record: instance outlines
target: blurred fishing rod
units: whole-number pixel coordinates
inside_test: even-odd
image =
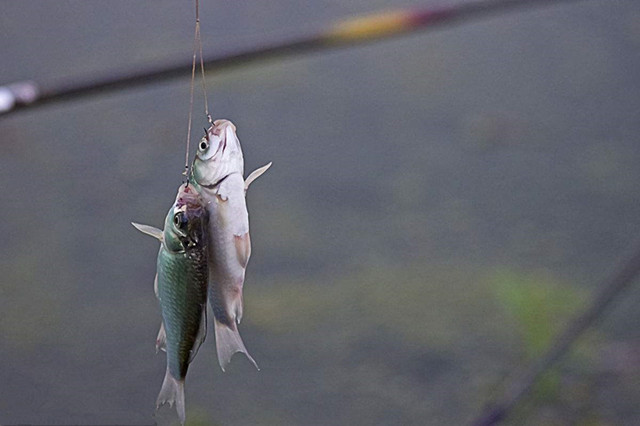
[[[525,396],[529,393],[540,377],[554,365],[570,348],[573,344],[601,315],[618,296],[635,281],[640,274],[640,245],[630,257],[616,269],[610,279],[602,283],[583,312],[576,316],[557,337],[544,354],[525,371],[514,379],[502,396],[500,400],[487,404],[483,412],[470,424],[473,426],[492,426],[506,419],[510,413]]]
[[[580,0],[477,0],[456,5],[431,8],[404,9],[377,13],[338,21],[321,30],[291,38],[276,40],[254,47],[222,53],[210,53],[204,56],[204,64],[210,70],[218,71],[228,68],[271,58],[298,55],[310,52],[352,45],[465,21],[520,8],[579,1]],[[45,105],[137,86],[150,84],[169,79],[188,76],[192,65],[186,61],[180,60],[152,66],[138,67],[129,70],[115,71],[102,76],[85,78],[72,78],[49,84],[30,81],[17,82],[0,87],[0,116]]]

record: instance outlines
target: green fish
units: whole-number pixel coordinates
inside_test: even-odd
[[[157,260],[157,272],[154,287],[161,308],[162,322],[156,345],[167,352],[167,369],[157,401],[157,407],[167,402],[171,405],[175,404],[181,423],[185,423],[185,408],[184,383],[189,365],[195,356],[206,335],[206,314],[208,267],[208,229],[209,215],[205,203],[193,185],[183,184],[179,189],[175,202],[166,217],[163,231],[150,226],[132,223],[137,229],[160,240],[161,244]]]

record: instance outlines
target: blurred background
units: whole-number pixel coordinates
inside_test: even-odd
[[[210,334],[190,369],[186,387],[188,425],[321,425],[462,424],[477,415],[487,400],[502,393],[507,376],[524,368],[544,350],[640,237],[640,4],[632,0],[591,0],[489,17],[469,23],[352,48],[259,63],[219,73],[210,72],[207,81],[213,117],[232,119],[243,145],[247,172],[272,160],[274,165],[248,192],[253,248],[245,288],[244,341],[263,371],[258,372],[239,354],[222,374]],[[0,424],[170,424],[178,420],[172,408],[153,412],[165,369],[165,356],[153,350],[161,315],[152,288],[158,243],[133,229],[131,220],[160,227],[182,178],[190,79],[181,79],[27,111],[0,119],[0,253]],[[0,3],[0,83],[31,79],[43,81],[89,75],[170,58],[191,59],[194,9],[192,1],[22,1]],[[516,425],[640,425],[640,287],[631,288],[546,376],[506,423]],[[453,1],[283,0],[238,2],[201,0],[202,36],[206,52],[251,46],[268,38],[328,24],[335,19],[401,6],[444,5]],[[200,87],[196,80],[195,136],[205,124]]]

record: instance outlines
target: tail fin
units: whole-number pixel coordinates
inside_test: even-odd
[[[248,352],[234,323],[233,329],[223,324],[214,318],[214,324],[218,359],[221,369],[225,372],[225,368],[229,363],[233,355],[238,352],[244,353],[254,366],[259,370],[258,365]]]
[[[184,425],[186,416],[185,409],[184,380],[177,380],[170,374],[168,366],[160,392],[157,399],[156,406],[158,408],[167,402],[171,407],[175,403],[178,416],[182,425]]]

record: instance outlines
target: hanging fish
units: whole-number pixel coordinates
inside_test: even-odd
[[[175,202],[166,217],[163,231],[147,225],[132,223],[137,229],[160,240],[161,244],[157,261],[157,271],[154,286],[162,312],[162,323],[155,348],[160,348],[167,351],[167,368],[162,387],[157,400],[157,407],[167,402],[171,405],[175,404],[181,423],[185,423],[185,407],[184,384],[189,364],[195,356],[206,335],[206,321],[208,236],[209,216],[205,203],[193,185],[183,184],[179,189]]]
[[[209,302],[213,312],[218,361],[223,371],[235,352],[243,352],[258,369],[257,364],[248,352],[239,334],[238,325],[242,319],[243,299],[243,286],[247,264],[251,253],[248,215],[245,198],[246,191],[251,182],[265,172],[271,165],[270,163],[253,172],[246,180],[243,179],[244,163],[241,146],[236,134],[236,127],[229,120],[216,120],[210,128],[205,131],[205,137],[200,141],[191,172],[191,178],[206,201],[210,217],[209,224],[210,248],[209,255],[209,283],[208,292]]]

